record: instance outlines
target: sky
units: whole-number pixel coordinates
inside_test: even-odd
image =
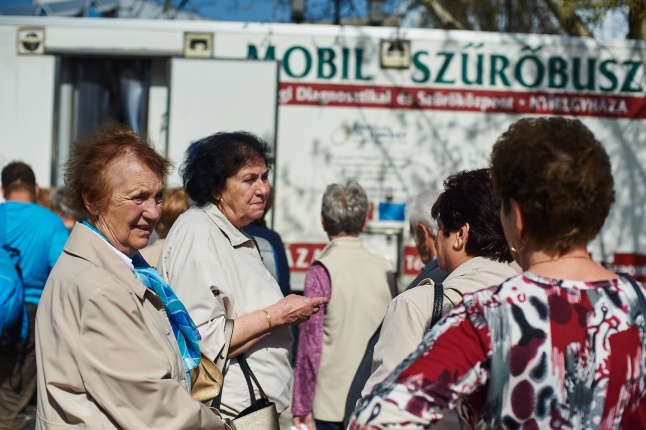
[[[187,9],[216,20],[251,22],[289,22],[291,18],[290,0],[189,0]],[[627,25],[625,14],[618,11],[608,14],[600,26],[592,31],[598,39],[625,38]],[[306,0],[306,18],[320,20],[332,20],[334,16],[333,10],[330,6],[334,0]],[[367,17],[368,0],[339,0],[346,7],[342,7],[341,14],[342,18],[355,17]],[[411,0],[385,0],[385,11],[388,15],[394,11],[400,10]],[[18,6],[30,4],[33,0],[0,0],[0,8]],[[401,25],[415,26],[415,18],[414,13],[410,13]],[[174,5],[183,0],[170,0]],[[161,3],[164,0],[152,0]]]
[[[187,10],[194,11],[214,19],[227,21],[288,22],[291,18],[290,0],[189,0]],[[319,17],[333,19],[334,12],[326,6],[330,5],[332,0],[306,0],[306,13]],[[342,17],[350,17],[367,16],[367,8],[368,0],[343,0],[340,2],[346,6],[342,8]],[[0,0],[0,7],[9,7],[26,5],[32,3],[32,0]],[[400,4],[402,0],[385,0],[385,11],[390,12],[395,7]],[[181,0],[171,0],[172,4],[177,5]],[[159,3],[164,0],[152,0]],[[346,7],[350,3],[353,7]],[[42,0],[43,4],[48,0]]]

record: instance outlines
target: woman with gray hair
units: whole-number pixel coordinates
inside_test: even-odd
[[[333,184],[327,187],[322,200],[321,221],[330,241],[308,270],[305,281],[304,296],[330,298],[329,304],[321,307],[322,312],[315,314],[301,326],[300,339],[297,354],[292,411],[294,424],[300,429],[302,424],[313,430],[315,421],[317,430],[341,429],[344,416],[345,401],[353,378],[364,352],[363,348],[381,322],[395,287],[392,266],[388,261],[369,252],[361,243],[358,236],[364,227],[369,208],[367,194],[355,180],[348,180],[345,185]]]

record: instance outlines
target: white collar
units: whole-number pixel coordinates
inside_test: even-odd
[[[102,236],[95,231],[86,226],[82,224],[85,228],[87,228],[103,240],[106,244],[124,263],[134,274],[134,266],[132,262],[132,259],[120,251],[116,248],[108,241]]]

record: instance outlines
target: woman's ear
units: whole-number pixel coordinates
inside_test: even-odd
[[[465,250],[466,244],[468,240],[469,235],[470,227],[469,223],[465,223],[455,234],[455,240],[452,248],[456,251],[461,251]]]
[[[97,215],[96,205],[90,202],[86,193],[82,193],[82,196],[83,202],[89,213],[94,217],[98,216]]]
[[[520,241],[523,239],[524,223],[525,225],[524,216],[522,210],[520,206],[514,199],[510,199],[510,204],[511,220],[513,225],[516,238]]]

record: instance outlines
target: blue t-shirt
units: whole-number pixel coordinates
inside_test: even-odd
[[[0,335],[2,334],[5,327],[15,324],[24,315],[23,292],[22,283],[8,253],[0,246]]]
[[[3,204],[6,218],[6,230],[5,243],[11,248],[19,252],[18,266],[20,267],[24,286],[25,302],[37,305],[48,276],[61,253],[69,235],[68,231],[60,217],[53,212],[35,203],[9,201]]]

